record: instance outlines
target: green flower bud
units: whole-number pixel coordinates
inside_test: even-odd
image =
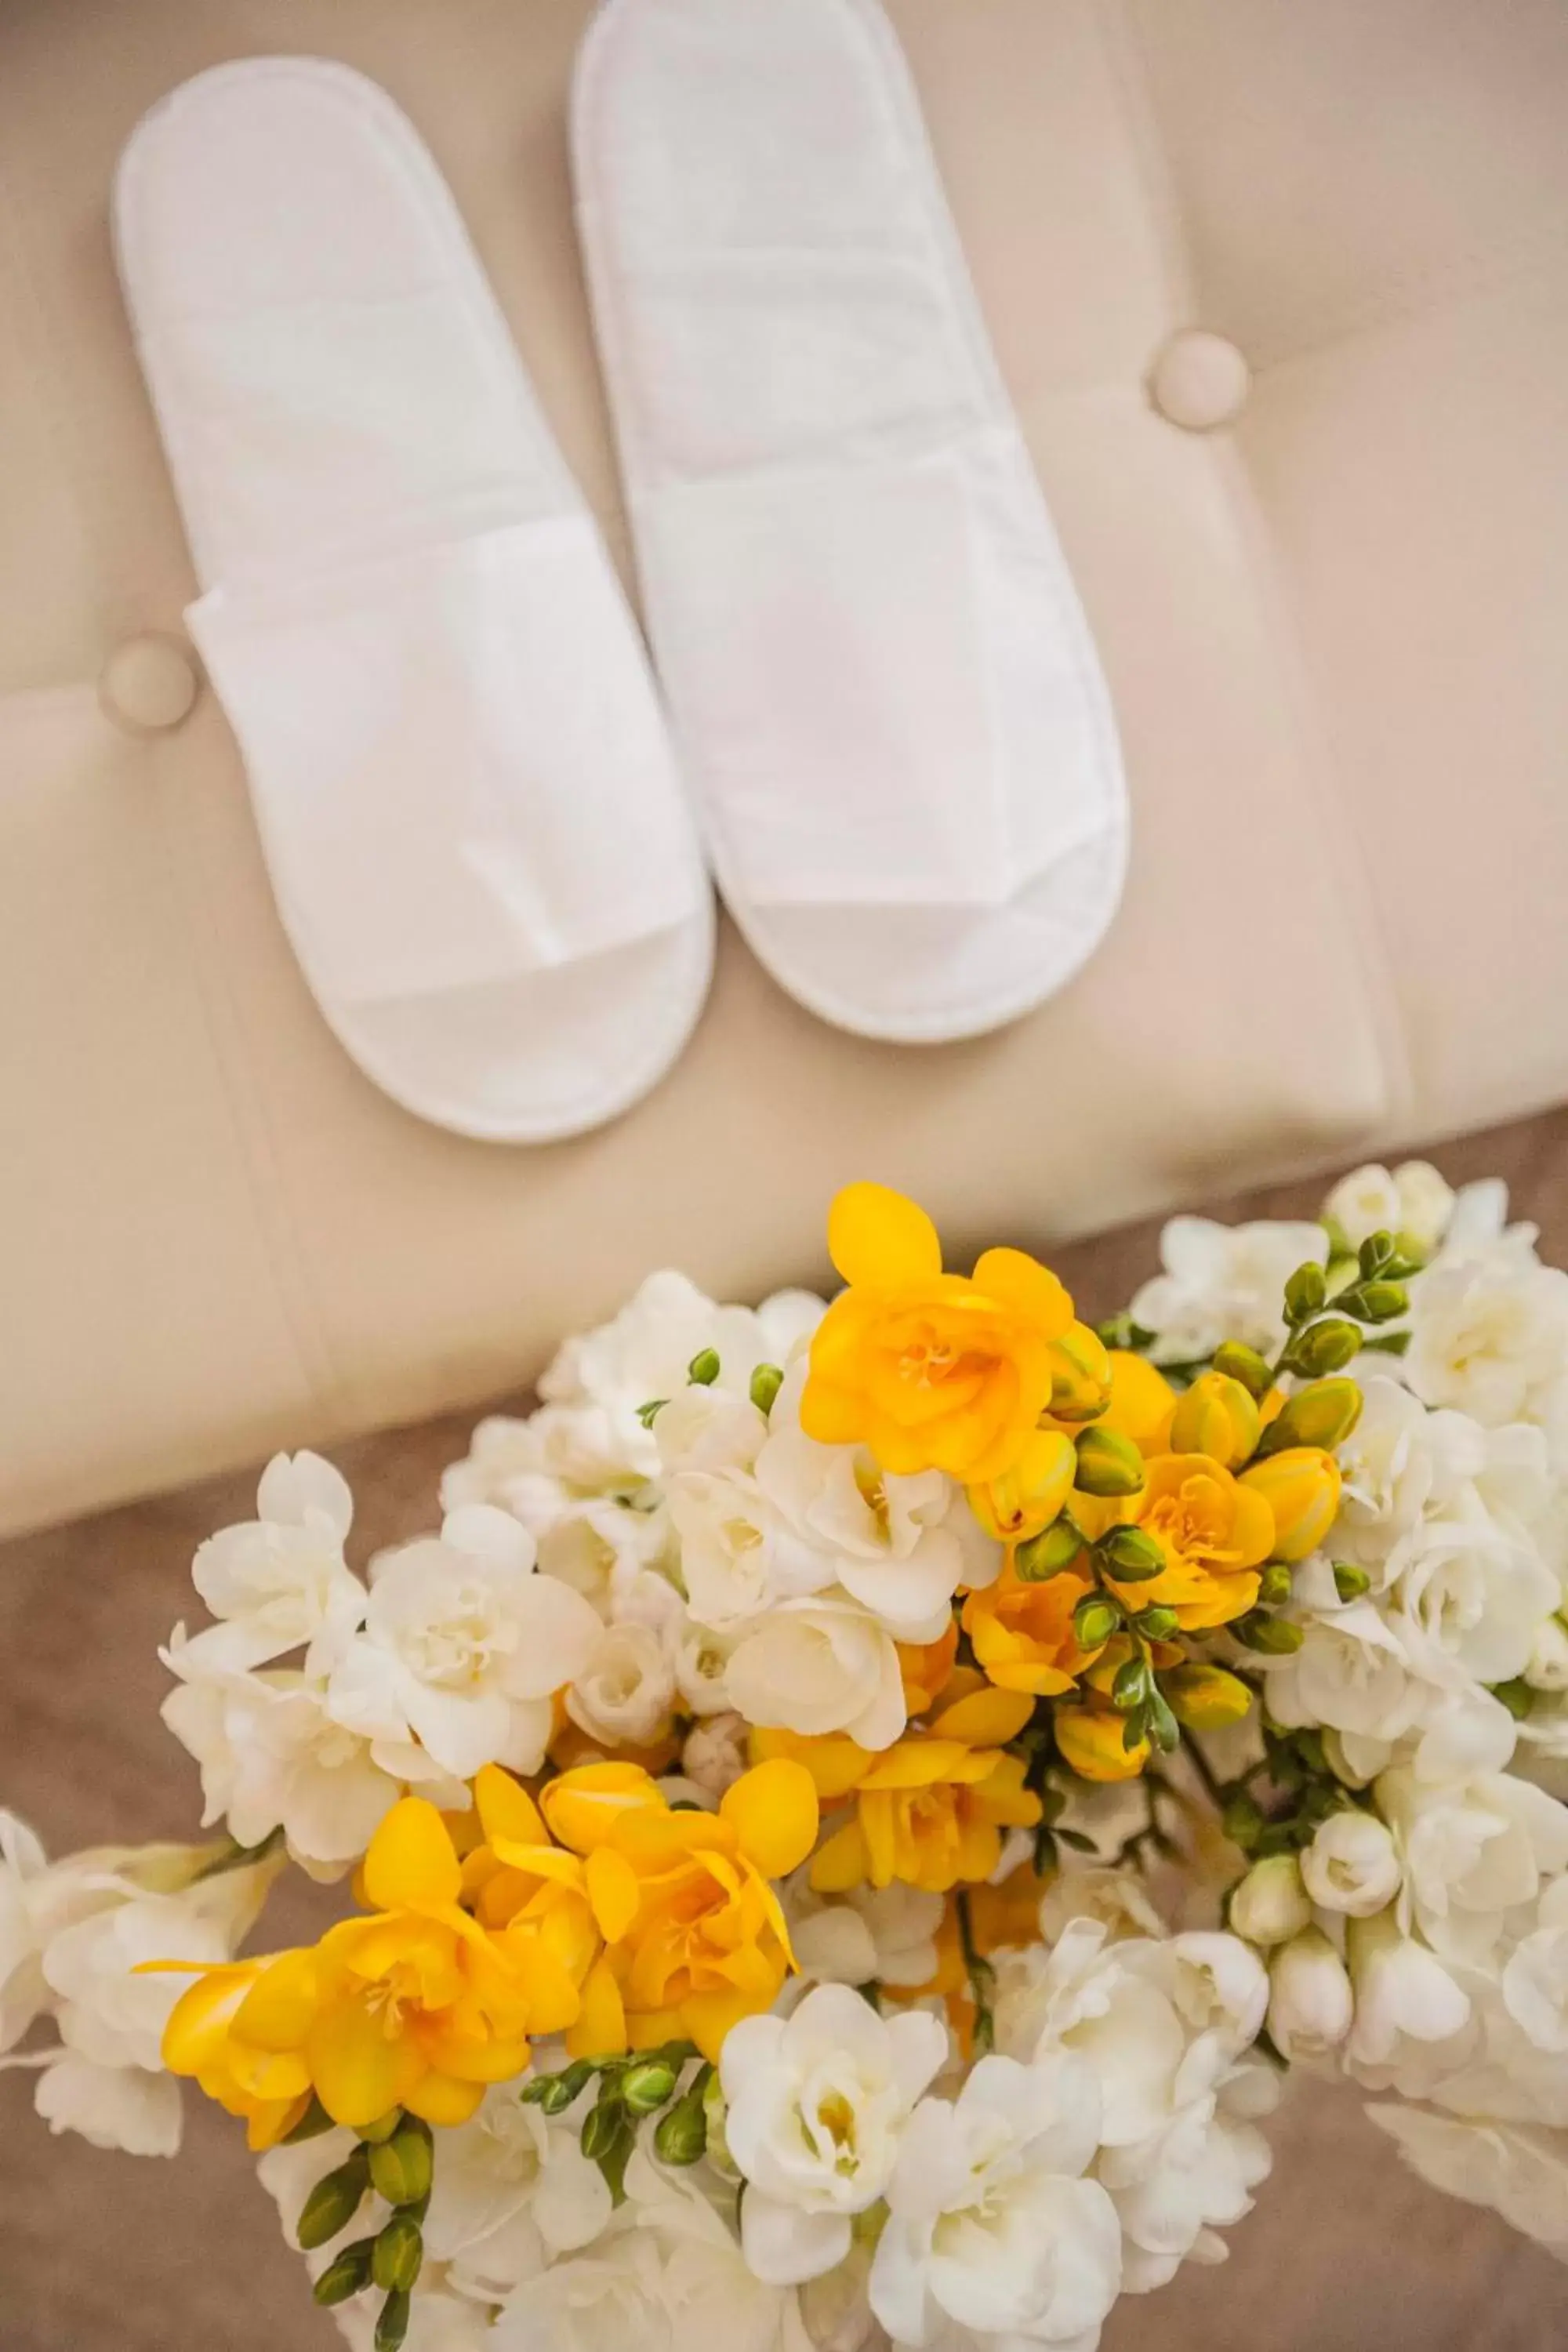
[[[637,1409],[637,1417],[644,1429],[651,1429],[655,1419],[667,1402],[668,1399],[658,1398],[647,1401]]]
[[[1283,1562],[1272,1562],[1260,1571],[1258,1600],[1262,1605],[1279,1605],[1289,1600],[1292,1588],[1292,1580],[1289,1566]]]
[[[384,2292],[411,2292],[418,2277],[424,2260],[424,2242],[418,2223],[406,2214],[394,2214],[374,2240],[372,2271],[374,2283]]]
[[[1380,1230],[1367,1236],[1361,1244],[1357,1255],[1361,1276],[1369,1280],[1384,1274],[1399,1255],[1398,1244],[1394,1234],[1385,1230]]]
[[[1363,1595],[1370,1590],[1371,1579],[1367,1570],[1355,1564],[1336,1561],[1332,1566],[1333,1580],[1340,1601],[1347,1603]]]
[[[1408,1312],[1409,1303],[1408,1292],[1403,1284],[1381,1279],[1362,1283],[1341,1294],[1335,1304],[1345,1313],[1363,1322],[1379,1324],[1397,1318]]]
[[[1254,1612],[1240,1619],[1229,1629],[1243,1644],[1258,1653],[1273,1655],[1289,1655],[1300,1649],[1304,1639],[1303,1628],[1291,1621]]]
[[[1073,1616],[1074,1634],[1079,1647],[1086,1652],[1099,1649],[1117,1630],[1121,1621],[1121,1614],[1114,1602],[1100,1593],[1090,1593],[1084,1596],[1076,1606]]]
[[[710,1347],[699,1352],[690,1361],[688,1367],[688,1379],[693,1384],[710,1386],[717,1381],[721,1369],[721,1360],[717,1351]]]
[[[395,2207],[416,2204],[429,2194],[433,2178],[431,2127],[418,2118],[406,2117],[389,2140],[369,2150],[369,2176],[379,2195]]]
[[[1284,1286],[1284,1302],[1287,1319],[1293,1328],[1321,1310],[1326,1300],[1327,1286],[1323,1266],[1315,1262],[1308,1262],[1296,1268]]]
[[[578,2060],[559,2073],[534,2077],[523,2086],[519,2097],[523,2104],[539,2105],[546,2116],[556,2117],[573,2105],[595,2072],[592,2062]]]
[[[408,2330],[411,2314],[411,2299],[407,2290],[396,2290],[387,2294],[377,2321],[374,2337],[374,2352],[400,2352]]]
[[[364,2290],[371,2281],[373,2255],[376,2242],[374,2237],[365,2237],[344,2248],[314,2283],[312,2293],[317,2305],[328,2307],[345,2302]]]
[[[645,2061],[629,2067],[621,2079],[621,2095],[628,2111],[635,2116],[650,2115],[664,2105],[673,2094],[677,2082],[676,2070],[668,2064],[652,2061]]]
[[[306,2200],[297,2228],[298,2242],[305,2251],[312,2251],[329,2242],[352,2221],[362,2203],[370,2177],[367,2151],[363,2147],[357,2148],[342,2164],[318,2182]]]
[[[1356,1381],[1343,1377],[1315,1380],[1297,1391],[1264,1432],[1258,1451],[1265,1455],[1297,1446],[1310,1446],[1332,1453],[1355,1427],[1363,1408],[1363,1392]]]
[[[598,2163],[612,2153],[626,2128],[626,2112],[617,2094],[603,2092],[584,2120],[580,2136],[582,2154],[591,2161]]]
[[[769,1414],[784,1381],[784,1371],[778,1365],[764,1363],[756,1367],[751,1377],[749,1391],[752,1402],[765,1415]]]
[[[1139,1612],[1134,1622],[1139,1631],[1149,1639],[1162,1641],[1173,1638],[1180,1629],[1178,1614],[1174,1608],[1163,1603],[1153,1603]]]
[[[1070,1566],[1083,1551],[1083,1537],[1070,1519],[1061,1516],[1043,1531],[1016,1547],[1013,1558],[1014,1568],[1020,1580],[1030,1583],[1048,1580]]]
[[[393,2107],[374,2122],[357,2127],[357,2136],[364,2143],[375,2145],[389,2139],[403,2119],[403,2110],[399,2107]]]
[[[1112,1704],[1124,1713],[1144,1700],[1149,1692],[1149,1676],[1144,1660],[1139,1655],[1126,1660],[1118,1670],[1113,1680],[1111,1694]]]
[[[1140,1703],[1128,1711],[1123,1720],[1121,1743],[1123,1753],[1131,1753],[1143,1743],[1147,1736],[1149,1722],[1149,1706],[1145,1703]]]
[[[695,2163],[704,2155],[708,2139],[708,2122],[703,2093],[694,2088],[668,2109],[655,2128],[654,2145],[657,2155],[666,2163],[682,2167]]]
[[[1226,1340],[1215,1350],[1212,1361],[1215,1370],[1236,1380],[1257,1399],[1262,1399],[1272,1384],[1272,1370],[1268,1361],[1256,1350],[1239,1342]]]
[[[1162,1575],[1167,1564],[1165,1551],[1159,1540],[1137,1526],[1111,1528],[1094,1547],[1109,1575],[1117,1582],[1139,1582]]]
[[[1133,1441],[1106,1428],[1091,1425],[1076,1441],[1078,1463],[1075,1483],[1083,1492],[1101,1497],[1122,1497],[1139,1493],[1146,1482],[1143,1457]]]
[[[1253,1704],[1248,1687],[1237,1676],[1219,1667],[1194,1660],[1170,1669],[1163,1677],[1163,1692],[1180,1723],[1190,1730],[1202,1733],[1224,1729],[1246,1718]]]
[[[1330,1316],[1305,1327],[1296,1334],[1287,1353],[1285,1368],[1314,1378],[1340,1371],[1357,1355],[1363,1341],[1357,1325],[1338,1316]]]

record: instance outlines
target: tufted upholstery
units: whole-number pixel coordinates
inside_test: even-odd
[[[731,1294],[817,1270],[823,1197],[852,1171],[918,1188],[957,1237],[1001,1229],[1037,1243],[1242,1180],[1529,1108],[1568,1090],[1568,10],[1544,0],[893,0],[999,353],[1101,647],[1124,736],[1137,825],[1131,889],[1112,936],[1077,984],[1015,1031],[964,1047],[907,1051],[851,1042],[797,1011],[727,938],[710,1012],[676,1075],[628,1119],[580,1143],[529,1152],[462,1143],[408,1119],[351,1067],[315,1015],[274,920],[233,744],[210,695],[181,686],[177,646],[191,572],[112,278],[106,195],[116,152],[142,110],[178,79],[227,56],[326,47],[384,83],[447,170],[571,463],[626,552],[571,226],[563,107],[580,0],[14,0],[0,19],[0,1525],[62,1516],[263,1451],[469,1400],[533,1371],[559,1329],[606,1308],[651,1264],[672,1259]]]

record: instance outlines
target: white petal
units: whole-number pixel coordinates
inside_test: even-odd
[[[835,2267],[849,2252],[852,2231],[848,2216],[827,2213],[805,2213],[761,2194],[752,2187],[742,2200],[741,2213],[742,2247],[748,2267],[764,2284],[780,2287],[798,2284]]]
[[[171,2076],[133,2067],[104,2068],[68,2050],[41,2073],[35,2094],[35,2107],[57,2135],[69,2129],[97,2147],[142,2156],[174,2156],[181,2140],[182,2111],[178,2084]]]

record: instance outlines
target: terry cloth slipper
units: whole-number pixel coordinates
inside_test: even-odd
[[[589,30],[576,68],[574,149],[581,231],[632,513],[646,614],[685,772],[697,793],[721,889],[754,951],[785,988],[821,1017],[873,1037],[931,1042],[977,1034],[1021,1014],[1061,986],[1102,938],[1121,893],[1129,823],[1119,750],[1098,659],[987,338],[900,48],[873,0],[607,0]]]
[[[411,126],[383,91],[342,66],[309,59],[262,59],[204,72],[153,108],[134,133],[119,167],[115,222],[120,274],[203,589],[186,620],[240,744],[279,914],[324,1018],[368,1076],[417,1116],[474,1137],[534,1142],[582,1131],[623,1110],[663,1075],[688,1039],[711,974],[711,896],[641,643],[595,526],[555,446],[447,186]]]

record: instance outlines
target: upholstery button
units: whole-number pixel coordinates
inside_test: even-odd
[[[1155,358],[1149,378],[1149,391],[1155,408],[1171,423],[1189,432],[1209,431],[1233,422],[1245,406],[1250,388],[1250,371],[1243,352],[1228,340],[1208,331],[1184,330],[1173,336]]]
[[[108,719],[129,733],[139,734],[165,731],[180,725],[194,706],[199,690],[199,674],[193,652],[176,637],[160,633],[150,633],[125,640],[110,656],[100,677],[99,698]]]

